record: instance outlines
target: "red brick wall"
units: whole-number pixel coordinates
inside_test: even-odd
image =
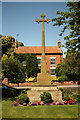
[[[60,58],[63,62],[63,55],[45,55],[45,59],[47,64],[46,63],[46,68],[50,73],[50,67],[57,67],[57,66],[60,62]],[[56,66],[50,66],[50,57],[56,57]],[[36,57],[41,57],[41,55],[36,55]]]

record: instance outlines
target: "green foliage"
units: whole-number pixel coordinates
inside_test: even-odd
[[[13,53],[15,46],[15,38],[12,36],[2,36],[1,35],[0,40],[2,43],[2,55],[5,54],[7,54],[9,57],[12,51]],[[19,42],[19,44],[17,40],[18,46],[24,46],[22,42]]]
[[[68,101],[70,98],[72,94],[72,91],[67,89],[63,89],[61,90],[62,92],[62,99]]]
[[[65,81],[69,80],[68,79],[66,75],[61,75],[63,76],[58,77],[58,81],[62,83]]]
[[[20,61],[17,61],[19,60],[9,58],[9,59],[4,60],[2,63],[2,70],[3,78],[8,78],[8,81],[14,83],[24,82],[25,80],[25,71],[26,71],[21,62],[20,64]]]
[[[72,96],[73,100],[77,102],[80,102],[80,94],[78,93],[74,93]]]
[[[18,54],[14,53],[14,58],[15,58],[21,62],[24,61],[26,62],[25,68],[26,67],[27,75],[28,79],[30,77],[36,77],[38,72],[38,61],[35,55],[33,54],[28,54],[30,53],[24,54]]]
[[[64,37],[65,41],[66,39],[65,47],[69,49],[72,49],[73,48],[80,51],[80,1],[78,2],[67,2],[66,7],[68,7],[68,11],[67,12],[63,12],[57,11],[57,14],[60,16],[56,18],[54,18],[51,20],[56,22],[52,25],[57,26],[61,26],[62,24],[63,28],[63,30],[62,28],[60,35],[61,37],[62,35],[65,31],[66,29],[69,30],[70,30],[70,34]]]
[[[31,54],[27,56],[26,59],[26,64],[27,76],[30,77],[36,77],[37,76],[38,68],[38,62],[36,56],[33,54]]]
[[[60,64],[62,63],[58,64],[56,70],[55,69],[56,76],[61,76],[62,71],[61,68],[62,64]]]
[[[57,76],[59,81],[61,82],[66,81],[73,81],[74,82],[79,80],[80,76],[80,71],[79,73],[80,70],[80,66],[79,68],[80,64],[80,53],[76,51],[72,50],[68,50],[66,58],[63,60],[63,63],[60,63],[57,67],[55,71],[56,75]]]
[[[21,93],[21,89],[14,89],[7,86],[7,88],[2,88],[2,98],[9,98],[16,97]]]
[[[25,103],[28,104],[29,102],[29,96],[28,98],[27,94],[21,92],[19,96],[18,97],[19,101],[17,101],[21,104]]]
[[[62,93],[62,99],[68,101],[70,98],[71,97],[74,101],[79,102],[80,102],[80,94],[78,93],[72,93],[72,91],[67,89],[61,89]]]
[[[69,101],[70,100],[69,95],[65,95],[63,98],[63,100]]]
[[[50,93],[48,92],[44,92],[44,93],[40,95],[41,101],[44,101],[45,105],[47,103],[52,103],[52,101],[53,101]]]
[[[5,54],[3,54],[2,59],[2,61],[8,59],[8,56]]]
[[[63,89],[62,92],[62,94],[66,94],[67,95],[72,94],[71,90],[65,89]]]
[[[20,54],[14,53],[14,58],[20,61],[20,62],[25,61],[25,60],[27,56],[28,55],[30,54],[22,54],[18,53]]]

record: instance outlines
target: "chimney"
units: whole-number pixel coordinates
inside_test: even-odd
[[[58,43],[58,47],[61,48],[61,40],[59,38]]]
[[[17,40],[15,38],[15,49],[17,49]]]

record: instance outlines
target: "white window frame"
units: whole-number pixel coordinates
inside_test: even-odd
[[[37,57],[38,61],[40,59],[41,61],[41,57]],[[38,64],[38,66],[41,66],[41,64]]]
[[[55,67],[50,67],[50,73],[52,69],[55,70],[57,68]],[[55,75],[50,75],[53,76],[57,76]]]
[[[56,57],[50,57],[50,66],[56,66]],[[55,64],[51,64],[51,59],[55,59]]]

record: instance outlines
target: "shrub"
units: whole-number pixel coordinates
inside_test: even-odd
[[[66,101],[70,100],[69,96],[67,95],[66,94],[63,98],[63,100],[67,100]]]
[[[18,96],[20,94],[21,90],[15,89],[10,89],[2,88],[2,98],[10,98]]]
[[[8,78],[8,82],[11,83],[17,83],[19,86],[19,82],[23,83],[25,80],[26,75],[25,74],[26,70],[22,63],[19,63],[21,62],[15,59],[9,58],[7,59],[2,61],[2,72],[3,76],[1,77],[6,78]]]
[[[28,98],[27,94],[20,92],[22,93],[18,96],[19,102],[18,100],[19,104],[27,103],[26,104],[30,103],[29,102],[29,96]]]
[[[71,90],[63,89],[62,92],[62,96],[63,98],[65,94],[66,95],[68,96],[72,94]]]
[[[65,75],[60,76],[58,78],[59,82],[64,83],[62,82],[67,81],[67,76]]]
[[[40,95],[41,101],[44,101],[45,105],[47,103],[52,103],[52,101],[53,101],[50,93],[48,92],[44,92],[44,93]]]
[[[76,102],[80,102],[80,94],[76,94],[74,93],[72,97]]]

